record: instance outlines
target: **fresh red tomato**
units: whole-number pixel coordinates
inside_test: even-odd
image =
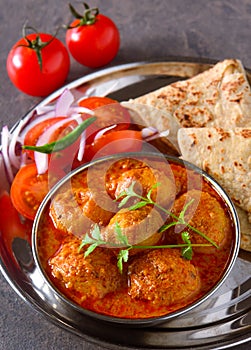
[[[48,177],[47,173],[42,175],[38,175],[36,165],[32,163],[24,166],[19,170],[14,179],[12,183],[10,194],[12,202],[17,211],[26,218],[33,220],[40,204],[45,196],[48,192]]]
[[[66,43],[71,54],[76,61],[85,66],[93,68],[104,66],[114,59],[119,49],[120,43],[120,37],[118,28],[111,19],[99,13],[98,8],[90,9],[88,5],[84,4],[85,10],[83,15],[77,13],[75,9],[70,5],[71,12],[76,18],[71,24],[66,33]]]
[[[69,71],[70,65],[70,60],[68,52],[66,48],[60,40],[47,33],[31,33],[21,39],[13,46],[8,55],[7,60],[7,71],[10,79],[15,86],[24,93],[34,96],[46,96],[57,89],[62,86],[65,81]],[[41,55],[41,61],[39,61],[39,56],[38,51]]]
[[[116,131],[105,134],[99,138],[94,141],[91,145],[87,145],[84,157],[88,161],[90,161],[96,156],[100,157],[113,154],[128,152],[136,152],[142,150],[142,136],[140,131],[130,130],[119,130],[121,131]]]
[[[87,143],[91,143],[99,130],[109,127],[113,125],[112,131],[124,130],[129,128],[131,120],[130,114],[127,109],[122,106],[118,101],[105,97],[91,96],[93,97],[86,98],[80,101],[79,104],[80,106],[88,108],[95,111],[95,115],[98,119],[87,129],[87,139],[88,137]],[[86,118],[89,118],[89,115],[86,115]],[[85,115],[82,116],[85,118]]]
[[[14,207],[12,203],[9,195],[7,192],[3,192],[0,197],[0,232],[1,240],[3,240],[4,244],[7,248],[10,254],[12,254],[12,245],[13,239],[17,237],[25,239],[30,241],[31,229],[31,222],[21,223],[20,218],[18,212]]]

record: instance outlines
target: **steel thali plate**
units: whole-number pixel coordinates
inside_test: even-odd
[[[0,259],[1,271],[6,279],[19,296],[50,321],[68,331],[76,334],[86,341],[111,349],[144,349],[189,349],[194,348],[203,350],[210,349],[223,349],[246,342],[251,340],[251,253],[240,250],[236,263],[230,275],[215,295],[200,305],[194,310],[163,324],[150,328],[125,328],[104,323],[100,326],[99,322],[88,318],[62,303],[46,284],[35,266],[29,243],[19,238],[15,238],[12,245],[12,254],[7,250],[2,241],[0,247]],[[27,113],[25,117],[34,112],[35,108],[43,107],[59,96],[66,87],[70,89],[76,99],[84,95],[103,95],[107,93],[109,97],[122,101],[136,97],[171,83],[176,80],[189,78],[209,68],[214,62],[205,60],[199,61],[184,59],[131,63],[109,68],[90,74],[71,83],[49,96]],[[247,76],[251,81],[251,74],[247,69]]]

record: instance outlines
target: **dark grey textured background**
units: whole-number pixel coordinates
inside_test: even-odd
[[[113,19],[119,27],[121,35],[121,48],[116,58],[109,66],[136,61],[173,56],[183,56],[201,58],[205,57],[220,60],[226,58],[240,58],[245,66],[251,68],[251,0],[143,0],[139,1],[131,0],[110,0],[96,1],[89,1],[90,6],[99,6],[102,12]],[[0,0],[0,86],[1,126],[6,124],[11,126],[40,100],[24,95],[12,86],[7,76],[5,65],[7,54],[14,43],[20,38],[22,26],[27,19],[29,24],[42,31],[53,33],[60,24],[64,23],[68,24],[71,18],[68,8],[68,1],[58,0],[7,0]],[[39,315],[18,297],[0,274],[0,350],[56,349],[65,350],[71,349],[98,350],[102,348],[84,342],[78,338],[56,327]],[[71,70],[68,81],[71,81],[92,71],[72,61]],[[245,350],[251,348],[251,343],[237,346],[236,349]],[[58,37],[64,41],[64,34],[62,30]]]

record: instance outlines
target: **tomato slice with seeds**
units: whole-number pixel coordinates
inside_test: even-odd
[[[108,97],[95,96],[91,96],[83,99],[78,102],[79,106],[85,107],[90,109],[92,110],[96,109],[105,105],[116,103],[119,102],[115,100]]]
[[[12,183],[10,194],[12,202],[17,211],[27,219],[34,220],[36,213],[38,208],[45,196],[48,192],[49,188],[48,183],[48,174],[46,173],[38,176],[36,165],[33,163],[24,166],[19,170],[14,179]]]
[[[95,111],[95,115],[98,119],[88,128],[87,139],[87,143],[91,143],[94,139],[95,136],[99,130],[115,125],[112,131],[124,130],[129,128],[131,121],[131,117],[129,111],[124,107],[117,101],[107,97],[92,96],[79,101],[79,105],[90,109]],[[86,114],[83,114],[83,120],[90,116]]]

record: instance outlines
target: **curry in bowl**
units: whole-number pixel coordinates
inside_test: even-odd
[[[46,280],[59,296],[82,311],[116,322],[126,321],[145,322],[150,319],[166,319],[182,313],[199,304],[214,292],[226,278],[237,256],[239,240],[239,230],[238,221],[233,205],[221,187],[211,178],[197,168],[175,157],[156,154],[133,153],[129,154],[111,156],[86,165],[74,171],[57,185],[47,196],[38,211],[33,228],[33,249],[36,261]]]

